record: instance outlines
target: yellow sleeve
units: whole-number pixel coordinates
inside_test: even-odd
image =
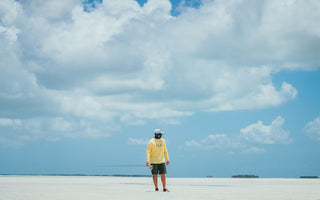
[[[147,148],[146,154],[146,158],[147,162],[151,163],[150,162],[150,161],[151,147],[151,142],[149,142]]]
[[[164,154],[166,158],[167,161],[169,161],[169,157],[168,153],[165,142],[164,145]]]

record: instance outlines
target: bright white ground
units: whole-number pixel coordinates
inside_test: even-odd
[[[157,200],[157,199],[192,200],[198,199],[231,200],[320,200],[320,179],[242,179],[220,178],[167,178],[167,185],[170,190],[170,193],[158,192],[154,192],[154,190],[151,178],[102,177],[87,176],[89,177],[77,176],[68,177],[66,176],[0,176],[0,200],[109,200],[122,199]]]

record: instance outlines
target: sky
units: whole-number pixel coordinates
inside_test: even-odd
[[[276,177],[295,178],[306,175],[320,176],[320,28],[320,1],[314,0],[174,0],[106,0],[102,1],[62,0],[51,1],[33,0],[1,0],[0,6],[0,174],[45,174],[150,175],[146,166],[146,145],[154,135],[154,129],[159,128],[163,130],[170,158],[170,164],[167,168],[169,177],[230,177],[237,174],[254,174],[265,178]]]

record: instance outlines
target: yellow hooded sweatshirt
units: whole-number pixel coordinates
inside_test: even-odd
[[[165,159],[166,158],[167,161],[169,161],[169,157],[168,152],[166,146],[165,140],[161,138],[159,139],[152,138],[149,142],[147,148],[147,154],[146,152],[147,158],[147,162],[151,163],[152,164],[158,164],[165,163]],[[164,159],[164,155],[165,157]]]

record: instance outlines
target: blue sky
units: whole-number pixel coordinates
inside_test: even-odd
[[[1,174],[150,174],[145,165],[146,144],[153,136],[153,129],[162,128],[172,162],[168,167],[168,177],[229,177],[235,174],[255,174],[261,177],[285,177],[294,178],[303,175],[320,175],[320,90],[320,43],[319,14],[320,2],[283,0],[249,1],[220,0],[186,1],[153,0],[145,1],[123,0],[100,1],[89,9],[82,0],[61,1],[23,1],[5,0],[0,3],[0,169]]]

